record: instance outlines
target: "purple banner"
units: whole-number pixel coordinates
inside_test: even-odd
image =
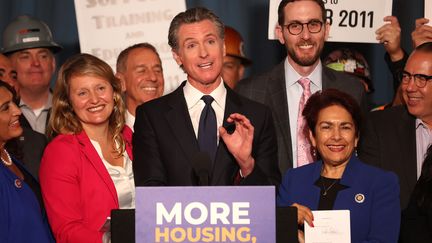
[[[163,242],[189,243],[200,242],[248,242],[252,243],[263,242],[271,243],[275,242],[275,188],[271,186],[247,186],[235,187],[136,187],[136,243]]]

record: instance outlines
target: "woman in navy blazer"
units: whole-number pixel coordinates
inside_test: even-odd
[[[16,156],[19,149],[16,145],[16,139],[22,134],[23,130],[19,123],[19,119],[21,112],[15,103],[16,99],[15,91],[6,83],[0,80],[0,155],[1,159],[0,166],[0,242],[15,242],[19,243],[30,242],[39,242],[43,243],[54,242],[50,230],[41,199],[39,185],[35,178],[11,155],[13,151]]]
[[[302,114],[306,120],[309,130],[309,136],[314,152],[316,150],[321,159],[313,163],[287,171],[280,186],[277,199],[278,206],[296,206],[298,210],[298,221],[301,226],[305,221],[313,228],[313,214],[311,210],[350,210],[350,216],[351,242],[382,242],[395,243],[398,239],[400,221],[399,184],[395,174],[365,164],[358,159],[354,153],[359,136],[359,130],[361,110],[352,97],[340,91],[333,89],[329,89],[312,95],[307,102]],[[303,232],[299,231],[299,239],[303,239]]]
[[[109,65],[96,57],[86,54],[79,54],[67,60],[60,69],[53,96],[53,107],[48,129],[50,137],[56,135],[46,148],[42,160],[40,171],[40,178],[43,197],[51,226],[57,242],[107,242],[110,238],[109,229],[102,227],[110,215],[112,209],[123,208],[134,208],[135,191],[133,177],[131,147],[125,140],[121,133],[124,126],[125,106],[121,98],[121,90],[120,83],[115,77]]]

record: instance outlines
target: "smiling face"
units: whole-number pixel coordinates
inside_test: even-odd
[[[303,25],[303,31],[298,35],[291,35],[286,27],[277,25],[276,33],[281,44],[284,44],[287,50],[288,56],[288,60],[293,67],[297,71],[306,66],[316,66],[318,63],[320,55],[324,46],[324,43],[328,36],[330,25],[326,23],[322,18],[322,14],[320,6],[315,1],[294,1],[286,5],[284,9],[284,26],[293,23],[307,23],[313,20],[321,21],[325,23],[322,27],[321,31],[317,33],[310,33],[306,25]]]
[[[173,50],[173,56],[177,63],[177,64],[181,65],[188,76],[188,82],[203,93],[209,93],[215,89],[221,83],[221,73],[225,51],[224,41],[219,35],[218,29],[214,23],[209,20],[204,20],[199,22],[188,24],[182,24],[178,31],[177,37],[179,45],[177,50]]]
[[[117,74],[117,76],[122,83],[122,86],[126,94],[126,102],[129,112],[134,115],[137,106],[151,100],[162,96],[164,88],[164,80],[162,66],[161,62],[157,54],[153,51],[147,48],[135,48],[128,55],[124,71]]]
[[[93,76],[73,76],[70,80],[69,99],[72,107],[83,127],[86,130],[96,126],[108,126],[110,116],[113,111],[114,103],[113,89],[110,83],[105,79]]]
[[[50,81],[55,69],[55,59],[52,53],[49,49],[45,48],[34,48],[15,52],[10,56],[13,67],[15,68],[18,74],[18,83],[21,90],[36,92],[47,91],[49,88]]]
[[[401,83],[402,95],[405,102],[407,106],[409,113],[420,119],[424,122],[427,123],[430,128],[432,127],[432,81],[427,81],[426,86],[422,88],[417,87],[414,82],[414,78],[410,78],[412,79],[407,83]],[[414,51],[408,59],[404,70],[412,74],[421,74],[429,76],[432,76],[432,54],[421,51]]]
[[[333,166],[345,165],[349,160],[354,151],[355,147],[357,146],[358,138],[356,135],[356,128],[351,115],[346,109],[338,105],[332,105],[321,110],[318,115],[318,119],[315,128],[315,135],[314,137],[310,131],[310,137],[312,144],[318,151],[324,163]]]
[[[19,122],[19,118],[21,114],[20,110],[14,102],[12,93],[4,87],[0,87],[0,144],[3,144],[9,140],[16,137],[20,136],[23,130],[22,129]]]
[[[15,88],[16,91],[18,89],[17,84],[17,72],[12,67],[11,61],[5,56],[2,54],[0,54],[0,80],[4,81]]]

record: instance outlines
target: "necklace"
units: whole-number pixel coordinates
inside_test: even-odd
[[[334,180],[327,189],[324,184],[324,177],[321,176],[321,182],[323,187],[323,191],[322,195],[325,196],[326,196],[328,191],[334,186],[339,179],[334,179]]]
[[[7,149],[3,149],[3,150],[7,157],[7,160],[3,159],[4,158],[0,156],[2,163],[7,166],[11,166],[12,164],[12,160],[9,154],[6,150]]]

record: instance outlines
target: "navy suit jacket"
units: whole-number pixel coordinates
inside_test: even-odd
[[[288,169],[293,167],[293,162],[292,147],[289,118],[285,76],[284,60],[270,71],[261,75],[240,81],[236,88],[238,93],[248,98],[266,105],[270,107],[273,113],[278,144],[278,158],[280,170],[283,174]],[[323,89],[335,88],[351,95],[361,106],[365,112],[367,109],[367,103],[364,88],[359,79],[353,76],[338,72],[323,66],[322,73],[322,85]],[[294,104],[297,108],[299,104]]]
[[[183,92],[184,82],[177,90],[167,95],[140,105],[136,111],[136,120],[134,125],[133,144],[134,161],[133,165],[135,182],[135,186],[191,186],[198,185],[198,179],[193,170],[192,162],[199,151],[199,146],[195,135]],[[277,166],[277,143],[270,109],[260,104],[239,96],[226,86],[227,90],[225,112],[223,125],[227,126],[226,118],[231,114],[236,112],[245,115],[251,122],[254,127],[254,134],[252,154],[255,160],[255,167],[251,174],[241,181],[240,184],[251,185],[279,185],[281,177]],[[220,139],[209,183],[211,185],[234,185],[236,176],[239,171],[239,167],[233,156],[229,152],[222,139]]]
[[[349,187],[338,192],[333,208],[335,210],[342,210],[346,209],[350,210],[351,230],[351,242],[384,242],[393,243],[397,242],[399,232],[400,222],[399,188],[397,176],[393,173],[384,171],[380,169],[363,163],[353,155],[348,163],[339,184]],[[318,161],[308,165],[293,169],[288,170],[284,177],[279,189],[279,193],[277,199],[278,206],[290,206],[293,202],[306,206],[312,210],[316,210],[319,203],[321,188],[314,184],[319,179],[322,168],[322,161]],[[355,201],[355,196],[363,193],[364,201],[360,203]]]
[[[409,114],[406,106],[398,106],[387,109],[370,113],[366,125],[360,134],[359,152],[359,156],[364,162],[381,168],[385,170],[393,171],[399,176],[400,186],[401,209],[405,209],[407,207],[409,200],[417,180],[417,172],[416,168],[417,159],[416,150],[415,117]]]

